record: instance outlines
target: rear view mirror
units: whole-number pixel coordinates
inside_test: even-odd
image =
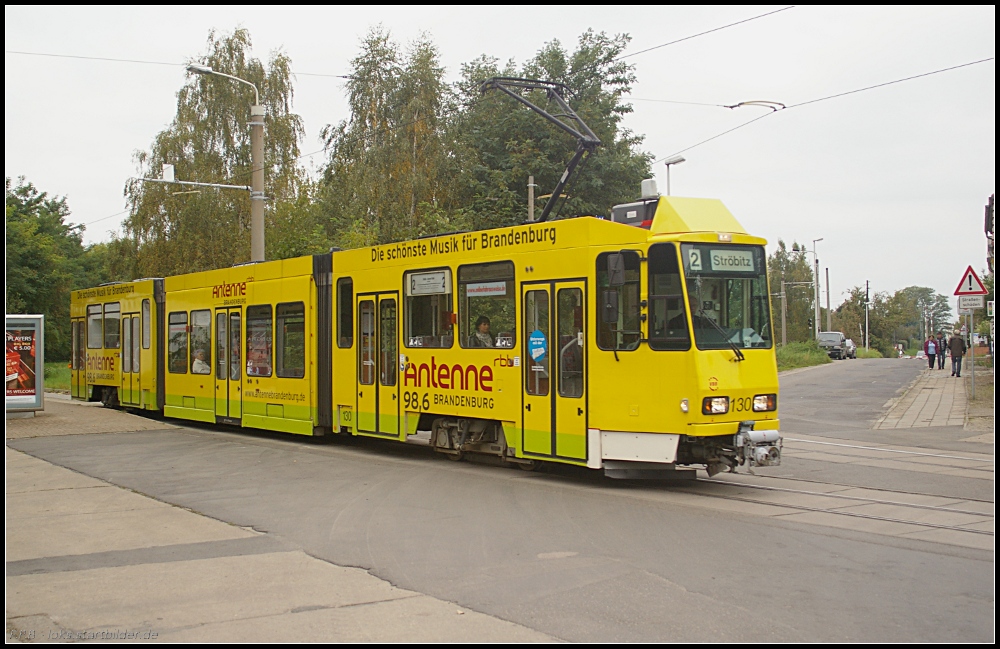
[[[602,305],[603,323],[617,324],[619,316],[619,295],[617,290],[604,290],[602,300]]]
[[[619,253],[611,253],[608,257],[609,286],[614,287],[625,285],[625,267],[623,254]]]

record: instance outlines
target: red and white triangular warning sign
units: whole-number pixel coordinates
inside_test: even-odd
[[[988,293],[980,279],[970,265],[965,272],[959,284],[954,293],[955,296],[976,295],[984,295]]]

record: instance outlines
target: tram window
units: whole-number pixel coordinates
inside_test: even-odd
[[[515,343],[516,317],[515,312],[516,302],[514,276],[514,266],[512,262],[493,263],[463,266],[458,269],[459,287],[459,339],[462,347],[480,347],[513,348]],[[480,332],[476,324],[487,317],[489,326],[488,332]]]
[[[404,279],[406,296],[405,327],[405,342],[407,347],[451,348],[453,340],[452,285],[450,268],[406,273]]]
[[[342,348],[350,348],[353,344],[353,308],[354,304],[353,287],[353,280],[349,278],[340,278],[337,283],[337,336],[338,346]]]
[[[548,343],[549,333],[549,293],[545,290],[533,290],[525,292],[524,307],[525,332],[531,332],[528,336],[524,367],[525,390],[528,395],[545,396],[549,394],[549,366],[551,354]]]
[[[397,324],[397,314],[396,301],[392,299],[379,299],[379,362],[380,384],[386,386],[395,386],[397,381],[396,348]]]
[[[360,361],[358,368],[358,382],[363,385],[372,385],[375,380],[375,333],[374,300],[364,300],[359,303],[358,318],[359,351]]]
[[[80,369],[78,362],[78,354],[79,354],[77,346],[78,342],[78,327],[80,323],[74,320],[71,324],[71,343],[72,347],[71,356],[71,369],[76,370]]]
[[[150,300],[144,299],[142,302],[142,349],[149,349],[151,342],[151,309]]]
[[[603,318],[598,318],[597,344],[600,349],[608,350],[627,351],[637,349],[641,340],[639,291],[640,285],[640,259],[638,253],[626,250],[621,252],[624,261],[625,271],[624,285],[614,287],[610,286],[608,271],[608,258],[613,253],[603,253],[597,256],[596,270],[599,301],[606,290],[618,293],[619,314],[617,322],[611,323],[605,322]]]
[[[249,306],[246,311],[246,339],[247,343],[246,364],[246,370],[247,376],[271,376],[272,348],[272,314],[270,305]]]
[[[80,321],[77,333],[76,347],[78,355],[76,359],[76,369],[82,370],[85,369],[86,361],[86,343],[85,336],[86,334],[84,321]]]
[[[90,349],[100,349],[103,344],[103,326],[102,305],[89,305],[87,308],[87,347]]]
[[[558,350],[558,382],[559,394],[564,397],[583,397],[584,371],[583,294],[579,288],[559,289],[557,296],[557,340],[558,348],[553,347],[553,354]]]
[[[303,302],[287,304],[278,304],[276,308],[276,347],[277,351],[276,360],[276,372],[278,377],[293,378],[303,378],[305,373],[305,311]]]
[[[138,317],[134,317],[131,319],[132,325],[132,372],[140,372],[140,322]]]
[[[104,304],[104,347],[110,349],[115,349],[120,347],[120,331],[121,325],[120,314],[121,310],[119,302]]]
[[[656,350],[690,350],[690,339],[676,246],[668,243],[654,245],[650,248],[648,265],[649,279],[648,287],[650,308],[649,341],[650,348]]]
[[[168,315],[168,366],[171,373],[187,374],[188,334],[187,324],[188,318],[187,312],[173,312]]]
[[[196,374],[211,374],[211,312],[207,310],[191,311],[190,318],[191,325],[190,330],[190,355],[191,373]]]

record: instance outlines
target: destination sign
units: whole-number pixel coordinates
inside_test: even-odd
[[[761,271],[757,262],[757,256],[754,249],[745,247],[712,247],[697,245],[685,245],[681,247],[685,266],[687,271],[697,273],[740,273],[755,274]]]

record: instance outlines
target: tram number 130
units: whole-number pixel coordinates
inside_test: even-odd
[[[735,398],[733,401],[733,410],[736,412],[748,412],[752,410],[753,400],[750,396],[745,398]]]
[[[421,410],[426,411],[430,409],[429,393],[423,393],[422,399],[417,392],[413,392],[405,392],[403,400],[405,408],[419,411]]]

